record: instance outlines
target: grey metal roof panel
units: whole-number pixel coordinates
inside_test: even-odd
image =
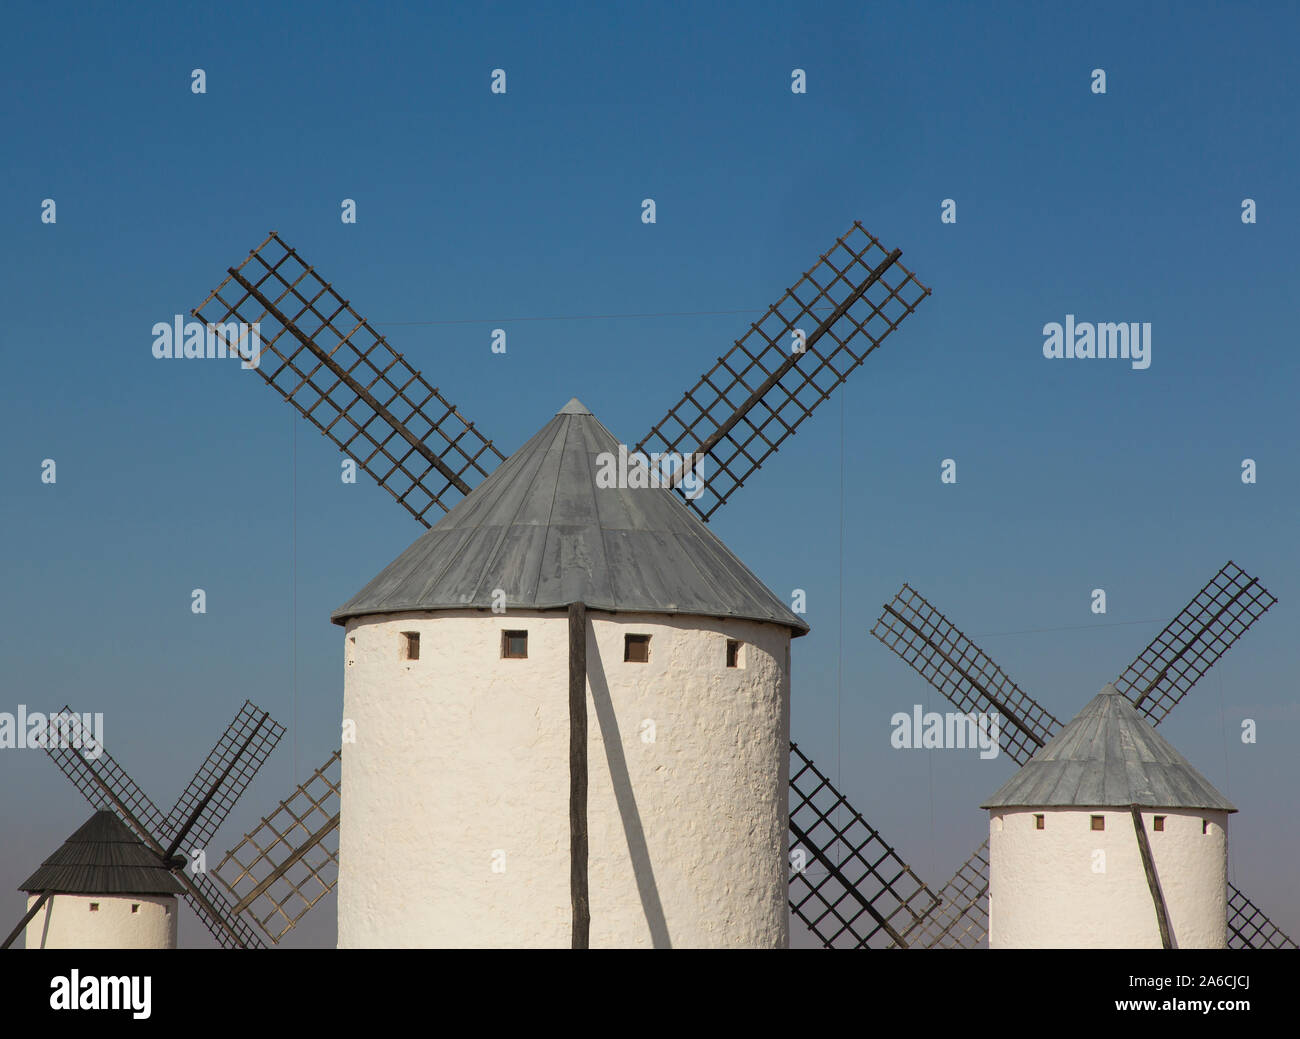
[[[1109,684],[980,807],[987,809],[1005,807],[1116,807],[1185,808],[1234,812],[1238,810],[1145,720],[1130,701]]]
[[[52,891],[56,893],[88,895],[102,894],[169,895],[181,893],[182,888],[170,871],[163,866],[160,858],[146,847],[112,811],[99,810],[76,831],[20,886],[20,890],[31,892]]]
[[[576,398],[331,617],[337,624],[361,615],[448,609],[491,609],[495,589],[504,590],[507,609],[555,609],[580,600],[593,609],[743,618],[786,625],[797,637],[810,629],[740,561],[672,491],[659,488],[609,488],[596,486],[597,455],[620,450],[618,441]]]

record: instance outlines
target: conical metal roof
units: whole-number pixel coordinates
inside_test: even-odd
[[[1238,810],[1172,746],[1158,733],[1112,683],[1106,686],[982,806],[986,809],[1005,807],[1128,807],[1204,809],[1231,812]]]
[[[338,624],[354,616],[441,609],[491,609],[495,588],[504,590],[507,609],[555,609],[578,601],[593,609],[740,618],[784,625],[797,637],[810,629],[748,569],[670,489],[597,487],[598,456],[609,451],[617,459],[620,443],[575,397],[544,427],[331,617]]]
[[[18,889],[31,893],[49,891],[57,893],[87,895],[168,895],[181,893],[182,888],[170,871],[163,866],[159,856],[148,849],[112,811],[100,810],[75,831]]]

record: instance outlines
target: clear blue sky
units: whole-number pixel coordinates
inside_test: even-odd
[[[194,306],[274,227],[508,454],[575,394],[632,444],[753,320],[747,315],[524,321],[531,317],[764,309],[857,219],[903,257],[935,294],[715,519],[717,533],[777,592],[806,588],[813,633],[794,646],[793,734],[930,884],[941,885],[987,830],[978,803],[1010,774],[1007,760],[889,748],[889,716],[935,700],[925,683],[866,633],[883,603],[908,579],[1059,718],[1070,718],[1231,557],[1281,599],[1161,729],[1241,810],[1230,832],[1234,881],[1299,937],[1297,789],[1300,463],[1296,455],[1297,9],[1292,5],[1021,5],[769,4],[596,8],[491,4],[461,10],[345,5],[73,6],[7,4],[0,36],[5,377],[0,382],[0,647],[4,660],[0,708],[104,710],[110,750],[165,809],[246,696],[291,725],[291,733],[219,836],[224,849],[338,745],[343,634],[327,618],[421,529],[373,483],[341,484],[338,453],[252,374],[215,362],[161,363],[150,356],[151,325]],[[89,812],[42,753],[5,751],[0,772],[0,905],[21,912],[16,886]],[[1070,312],[1082,320],[1151,322],[1153,365],[1044,360],[1042,326]],[[333,944],[328,910],[293,941]],[[197,921],[183,920],[183,944],[207,943]],[[489,331],[508,330],[508,354],[490,353]],[[1258,744],[1238,740],[1243,717],[1258,720]],[[958,484],[940,485],[944,457],[958,461]],[[1258,484],[1241,484],[1242,458],[1258,461]],[[208,614],[190,614],[194,587],[208,591]],[[1088,609],[1094,587],[1108,592],[1106,617]],[[340,223],[341,199],[357,200],[357,224]],[[190,93],[190,69],[206,70],[207,94]],[[58,484],[40,483],[43,458],[57,460]],[[942,199],[957,200],[957,224],[940,223]],[[507,70],[507,95],[488,91],[496,67]],[[1090,71],[1105,68],[1107,94],[1090,92]],[[808,93],[791,94],[794,67],[807,70]],[[1257,200],[1258,223],[1241,223],[1242,199]],[[657,200],[657,224],[639,220],[644,197]],[[44,198],[57,201],[57,224],[40,221]]]

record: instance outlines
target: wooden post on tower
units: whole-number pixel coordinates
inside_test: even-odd
[[[568,607],[569,633],[570,795],[572,935],[572,949],[585,949],[589,947],[590,918],[588,880],[587,796],[588,792],[587,727],[586,687],[587,683],[585,603],[575,602]]]

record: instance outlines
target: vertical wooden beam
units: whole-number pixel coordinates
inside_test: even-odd
[[[1145,874],[1154,904],[1163,948],[1172,949],[1171,933],[1166,906],[1156,873],[1151,849],[1138,806],[1132,804],[1131,812]]]
[[[569,649],[570,787],[572,949],[585,949],[589,947],[590,922],[588,872],[587,800],[588,796],[586,623],[585,604],[576,601],[568,607]]]

